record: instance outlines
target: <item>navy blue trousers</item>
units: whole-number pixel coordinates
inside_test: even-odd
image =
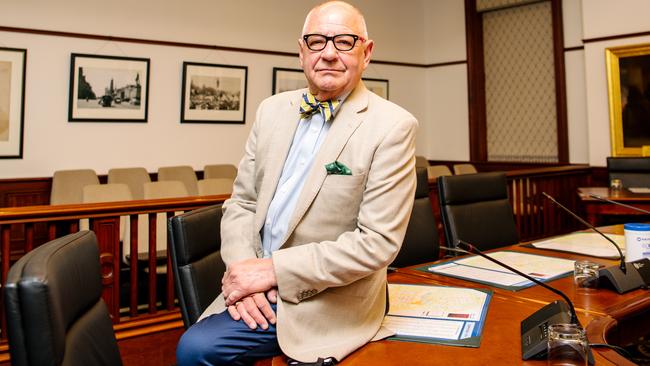
[[[222,313],[210,316],[191,326],[182,336],[177,347],[176,355],[177,365],[182,366],[209,365],[213,366],[220,365],[249,365],[258,359],[266,358],[282,354],[277,339],[275,325],[269,324],[268,330],[263,330],[259,327],[255,330],[251,330],[242,320],[234,321],[226,310]],[[276,311],[276,304],[271,304],[274,312]]]

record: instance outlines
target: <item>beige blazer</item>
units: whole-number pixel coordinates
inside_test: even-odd
[[[386,268],[398,253],[403,239],[412,207],[415,188],[414,150],[417,121],[410,113],[370,92],[360,83],[341,106],[317,155],[299,198],[283,245],[272,256],[278,283],[277,333],[280,346],[287,356],[305,362],[315,361],[319,357],[333,356],[339,360],[369,341],[392,335],[387,329],[379,329],[386,309]],[[221,225],[222,255],[226,264],[263,255],[260,234],[270,202],[273,196],[299,120],[298,111],[301,96],[305,89],[272,96],[261,103],[240,164],[232,196],[224,205],[224,214]],[[351,169],[352,175],[328,175],[324,165],[338,160]],[[221,295],[205,315],[224,310],[223,299]]]

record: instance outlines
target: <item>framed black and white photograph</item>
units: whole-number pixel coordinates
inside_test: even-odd
[[[247,76],[247,66],[240,66],[183,62],[181,113],[181,123],[245,123]]]
[[[307,80],[302,69],[297,69],[281,68],[273,67],[273,75],[272,94],[275,94],[287,91],[295,90],[305,88],[307,87]]]
[[[4,48],[0,48],[0,158],[11,159],[18,159],[22,158],[22,151],[24,123],[25,68],[26,62],[26,49]]]
[[[149,59],[139,58],[77,54],[72,53],[71,60],[69,110],[68,120],[72,122],[82,121],[93,122],[146,122],[148,114],[149,64]]]
[[[384,98],[388,100],[389,98],[389,81],[386,79],[362,78],[363,81],[367,89]]]

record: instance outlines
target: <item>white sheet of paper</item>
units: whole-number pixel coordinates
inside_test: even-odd
[[[523,285],[531,282],[523,277],[509,272],[503,272],[469,266],[460,265],[453,263],[447,266],[430,267],[429,271],[436,273],[445,274],[458,277],[472,279],[478,281],[487,282],[507,286],[512,286]]]
[[[445,339],[459,339],[463,328],[464,322],[460,321],[453,321],[437,319],[429,319],[392,316],[389,314],[384,319],[382,325],[387,328],[393,330],[397,335],[404,336],[427,337]]]
[[[534,247],[539,248],[564,251],[587,255],[604,258],[619,259],[619,254],[616,248],[608,241],[597,233],[578,232],[533,243]],[[625,255],[625,239],[624,235],[610,234],[605,234],[617,243]]]
[[[566,259],[511,251],[497,251],[499,252],[486,253],[491,257],[535,278],[546,279],[552,278],[573,271],[574,267],[574,261]],[[456,264],[481,268],[499,272],[504,272],[514,274],[503,267],[484,258],[479,256],[472,256],[455,261]]]

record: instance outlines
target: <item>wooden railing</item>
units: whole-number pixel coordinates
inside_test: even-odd
[[[175,303],[174,286],[170,257],[165,249],[161,252],[157,245],[156,235],[157,215],[162,212],[168,218],[180,211],[186,211],[223,202],[228,196],[213,196],[72,205],[0,208],[0,256],[2,283],[6,281],[7,274],[11,265],[22,256],[40,244],[34,238],[35,226],[46,226],[48,240],[78,231],[80,219],[89,219],[90,227],[97,235],[100,252],[103,289],[102,295],[109,309],[119,339],[144,333],[142,328],[154,326],[154,330],[170,329],[160,325],[166,322],[177,328],[183,327]],[[130,224],[130,241],[124,245],[130,245],[130,253],[138,253],[138,227],[139,215],[144,215],[148,221],[149,243],[149,253],[143,256],[130,255],[127,264],[122,260],[123,248],[120,242],[120,217],[127,217]],[[7,354],[4,303],[2,298],[0,304],[2,319],[0,326],[0,361],[6,360]],[[11,242],[12,231],[20,230],[17,236],[25,238],[22,243]]]
[[[521,241],[527,241],[549,236],[562,234],[584,228],[580,223],[556,205],[543,196],[542,191],[547,193],[572,211],[579,213],[581,208],[576,188],[591,185],[591,168],[587,166],[565,166],[563,167],[556,167],[510,171],[506,173],[509,187],[509,194],[515,216],[516,223]]]
[[[577,188],[591,185],[591,167],[578,165],[516,170],[506,172],[509,196],[513,209],[516,224],[521,241],[528,241],[544,237],[566,233],[582,228],[578,222],[542,196],[541,192],[545,192],[554,197],[564,205],[574,211],[579,213],[581,209],[577,193]],[[430,195],[434,213],[439,229],[440,244],[445,246],[444,235],[441,222],[437,184],[436,180],[429,180]]]

